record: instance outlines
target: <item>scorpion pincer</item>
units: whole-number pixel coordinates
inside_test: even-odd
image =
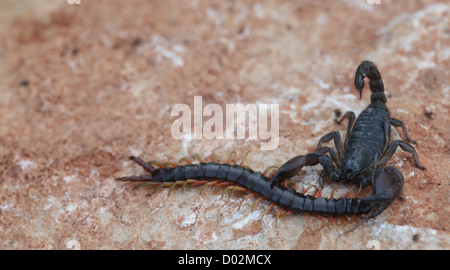
[[[390,113],[385,104],[386,98],[380,73],[374,63],[369,61],[363,61],[356,70],[354,84],[361,97],[365,83],[363,78],[368,77],[371,93],[371,104],[363,111],[355,121],[355,114],[349,111],[336,123],[340,124],[345,118],[349,120],[344,146],[342,146],[340,133],[336,131],[328,133],[321,138],[314,153],[297,156],[284,163],[276,173],[270,178],[263,174],[240,165],[220,164],[215,162],[181,165],[171,167],[157,168],[137,157],[129,157],[151,174],[123,177],[115,179],[121,181],[134,181],[143,182],[141,186],[156,184],[172,186],[179,184],[184,186],[191,179],[205,180],[200,183],[212,183],[233,182],[246,190],[260,195],[287,210],[300,213],[306,212],[324,215],[344,215],[366,213],[363,219],[374,218],[388,208],[401,191],[405,180],[399,170],[393,167],[383,167],[399,146],[404,151],[412,153],[415,165],[422,170],[426,169],[418,163],[417,154],[411,143],[416,143],[409,138],[404,123],[397,119],[390,117]],[[323,187],[323,178],[327,177],[334,182],[348,181],[360,187],[372,185],[372,196],[364,198],[328,198],[305,195],[290,188],[283,186],[281,182],[298,174],[304,166],[314,166],[318,164],[322,165],[323,169],[319,178],[319,185]],[[391,141],[391,125],[395,127],[401,127],[408,142],[400,140]],[[329,147],[323,147],[322,144],[334,140],[336,151]]]

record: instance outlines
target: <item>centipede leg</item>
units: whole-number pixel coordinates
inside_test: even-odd
[[[227,163],[231,164],[233,161],[232,157],[237,153],[234,151],[232,151],[228,156]]]
[[[222,181],[222,182],[217,184],[216,186],[221,187],[226,187],[232,185],[236,184],[235,183],[230,181]]]
[[[251,193],[247,195],[243,198],[242,198],[238,208],[238,210],[240,209],[244,201],[248,199],[258,195],[258,194],[254,192],[252,193]]]
[[[354,186],[352,186],[346,193],[344,196],[347,200],[350,196],[351,191],[353,190]]]
[[[192,164],[192,161],[186,157],[184,157],[182,158],[177,162],[181,164],[183,162],[186,164]]]
[[[185,180],[183,184],[182,183],[182,187],[181,192],[185,192],[184,191],[185,186],[189,184],[193,184],[196,180]]]
[[[244,192],[248,191],[248,189],[237,185],[231,185],[233,186],[228,186],[222,193],[222,199],[223,197],[226,192],[226,191],[230,189],[231,190],[229,194],[229,197],[231,197],[232,193],[237,190],[240,191]]]
[[[349,217],[352,221],[353,222],[357,224],[359,223],[359,222],[356,216],[352,215],[349,216]]]
[[[246,166],[244,165],[246,164],[244,164],[247,157],[250,152],[249,150],[244,156],[239,165],[245,167],[249,168]]]
[[[177,182],[172,182],[174,183],[170,186],[168,195],[170,195],[171,191],[175,188],[175,186],[179,184],[183,184],[184,181],[175,181]]]
[[[178,164],[173,162],[167,161],[169,162],[165,162],[164,165],[165,167],[169,167],[174,168],[178,166]]]
[[[217,180],[213,180],[215,181],[211,181],[203,185],[201,189],[200,194],[201,195],[204,189],[208,186],[212,186],[216,185],[222,181]]]
[[[309,213],[305,213],[307,222],[307,226],[309,230],[310,230],[313,235],[314,233],[313,229],[312,231],[311,221]]]
[[[330,230],[329,224],[328,221],[325,220],[324,217],[323,218],[320,214],[316,214],[316,217],[323,223],[325,223],[325,226]]]
[[[236,190],[239,191],[244,192],[248,192],[249,190],[247,188],[238,186],[236,187],[234,187],[230,193],[229,196],[230,198],[231,196]]]
[[[267,208],[263,213],[261,216],[261,221],[263,218],[267,213],[275,204],[274,202],[271,202]]]
[[[277,222],[279,218],[284,217],[292,213],[292,211],[290,210],[286,210],[282,208],[281,207],[277,213],[277,215],[275,221],[275,227],[277,227]]]
[[[348,224],[344,216],[341,216],[340,219],[341,221],[344,225],[345,226],[349,225]]]
[[[263,197],[259,197],[259,198],[255,200],[251,207],[251,211],[254,211],[255,206],[263,200],[265,199]]]
[[[263,175],[269,177],[267,178],[271,178],[276,172],[279,168],[280,167],[276,166],[272,165],[274,166],[270,166],[263,171],[262,173]],[[274,171],[269,174],[269,173],[271,170],[275,170]]]
[[[198,161],[198,162],[202,163],[205,161],[198,155],[200,154],[194,154],[194,156]]]
[[[166,166],[162,163],[154,160],[147,163],[151,166],[152,166],[152,165],[157,167],[161,169],[164,169]]]

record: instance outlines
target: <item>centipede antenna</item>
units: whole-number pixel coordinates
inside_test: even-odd
[[[150,165],[152,164],[147,163],[138,157],[134,156],[130,156],[129,159],[133,161],[142,167],[147,171],[151,173],[153,173],[155,170],[155,168]]]
[[[150,175],[141,175],[139,176],[133,176],[121,177],[114,179],[117,181],[122,181],[120,182],[129,181],[133,181],[137,182],[144,181],[150,181],[152,180],[152,176]]]
[[[153,186],[160,185],[164,182],[145,182],[147,183],[143,183],[135,186],[134,189],[143,188],[141,187],[149,186]]]

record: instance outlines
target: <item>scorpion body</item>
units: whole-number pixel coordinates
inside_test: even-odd
[[[141,186],[157,184],[166,186],[185,185],[189,179],[206,180],[200,183],[232,182],[242,187],[246,190],[260,195],[285,209],[299,213],[306,212],[324,215],[344,215],[366,213],[365,219],[375,217],[387,209],[400,192],[405,181],[399,170],[393,167],[382,167],[395,152],[398,147],[413,154],[415,165],[421,169],[426,169],[418,163],[417,154],[413,146],[406,142],[399,140],[390,141],[390,126],[401,127],[408,142],[415,143],[407,134],[405,126],[401,121],[390,117],[389,111],[385,104],[386,100],[383,83],[379,72],[375,64],[369,61],[363,61],[356,70],[354,84],[361,97],[364,86],[364,78],[368,77],[370,81],[371,103],[360,115],[356,120],[354,112],[346,112],[342,118],[336,123],[340,124],[345,119],[349,120],[344,147],[342,147],[340,134],[336,131],[328,133],[320,139],[315,152],[295,157],[283,164],[273,176],[269,177],[240,165],[220,164],[216,162],[182,165],[157,169],[137,157],[129,157],[151,174],[150,175],[132,176],[118,178],[119,181],[136,181],[143,182]],[[324,168],[319,178],[320,186],[323,186],[323,177],[327,177],[333,182],[349,181],[361,187],[372,185],[372,196],[365,198],[327,198],[305,195],[282,185],[281,182],[296,175],[305,166],[314,166],[320,163]],[[322,144],[334,139],[336,151],[329,147],[322,147]]]

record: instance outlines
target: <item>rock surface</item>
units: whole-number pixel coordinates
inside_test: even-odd
[[[80,5],[70,5],[63,1],[9,1],[0,2],[0,249],[65,249],[74,245],[82,249],[368,249],[449,249],[450,145],[449,107],[450,103],[450,9],[448,2],[421,0],[406,2],[381,0],[381,5],[372,5],[363,0],[317,1],[82,1]],[[353,220],[334,220],[296,214],[281,218],[275,227],[276,207],[260,218],[270,203],[263,201],[250,211],[254,198],[245,201],[238,211],[239,201],[246,193],[238,192],[221,198],[223,187],[206,188],[200,195],[200,187],[169,190],[133,189],[133,185],[115,182],[116,177],[143,173],[141,168],[127,159],[128,155],[140,155],[144,160],[174,161],[196,154],[210,161],[214,156],[225,162],[231,151],[236,151],[236,162],[250,150],[245,163],[256,171],[280,164],[293,156],[313,151],[319,138],[329,131],[338,130],[345,137],[346,125],[335,125],[335,110],[360,112],[368,105],[370,93],[366,88],[360,101],[352,83],[355,69],[365,58],[377,63],[383,77],[392,116],[404,122],[411,137],[416,140],[419,160],[428,170],[422,171],[415,167],[410,154],[399,150],[387,164],[397,167],[406,178],[400,201],[396,200],[387,211],[348,234],[339,235],[354,225]],[[175,140],[171,134],[172,122],[171,109],[176,104],[186,104],[193,109],[193,96],[202,96],[204,104],[280,104],[280,142],[276,150],[264,151],[260,149],[261,140]],[[320,166],[303,169],[293,180],[301,180],[298,190],[317,183]],[[352,186],[325,182],[324,197],[336,188],[335,196],[343,196]],[[369,187],[360,193],[364,197],[371,192]]]

